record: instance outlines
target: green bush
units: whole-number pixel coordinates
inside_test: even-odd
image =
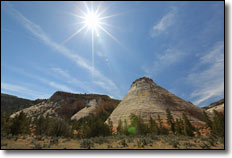
[[[29,134],[30,132],[30,122],[29,117],[28,119],[24,112],[20,112],[20,114],[18,115],[16,115],[16,117],[12,119],[9,120],[9,132],[14,135],[23,134]]]
[[[80,146],[82,148],[84,148],[89,149],[94,148],[94,144],[91,140],[87,139],[83,139],[82,141],[81,139]]]

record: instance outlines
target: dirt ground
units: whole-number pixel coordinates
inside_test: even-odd
[[[224,149],[224,139],[200,137],[202,138],[179,136],[169,135],[167,136],[148,136],[138,137],[116,136],[102,137],[98,137],[87,139],[80,139],[55,137],[39,136],[23,136],[1,137],[1,149]]]

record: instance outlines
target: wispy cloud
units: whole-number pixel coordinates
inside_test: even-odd
[[[4,66],[4,67],[17,73],[25,76],[30,78],[34,80],[40,81],[40,82],[44,83],[44,84],[49,86],[55,88],[55,90],[59,90],[68,92],[79,93],[78,91],[74,90],[66,85],[53,81],[46,79],[40,76],[39,76],[29,73],[22,69],[10,66]],[[22,92],[23,94],[23,91]]]
[[[43,93],[32,90],[29,88],[19,85],[9,83],[1,82],[1,91],[3,91],[4,93],[4,91],[8,93],[9,92],[16,92],[22,95],[26,95],[25,94],[28,96],[32,97],[33,99],[40,98],[46,98],[49,96]]]
[[[169,48],[165,50],[162,55],[157,55],[155,59],[154,60],[153,64],[148,66],[143,66],[143,69],[146,75],[150,77],[154,77],[154,76],[158,75],[158,73],[166,68],[167,68],[174,65],[179,62],[185,57],[186,53],[183,52],[179,50]]]
[[[75,91],[68,87],[62,84],[59,84],[55,82],[51,81],[52,82],[48,82],[50,86],[51,86],[60,90],[68,92],[75,92]]]
[[[194,71],[188,75],[187,80],[188,83],[193,85],[196,89],[192,92],[191,97],[191,98],[195,99],[194,104],[200,104],[209,99],[213,97],[218,98],[223,97],[224,95],[224,42],[220,41],[221,42],[216,43],[210,51],[206,54],[200,57],[199,62],[199,64],[193,69]]]
[[[110,61],[109,60],[109,59],[106,53],[101,51],[96,51],[96,54],[106,62]]]
[[[34,23],[27,18],[23,15],[17,10],[13,8],[10,4],[11,3],[7,3],[8,5],[8,12],[14,17],[21,23],[23,27],[31,33],[45,44],[56,51],[56,52],[61,54],[73,61],[80,67],[86,69],[89,73],[93,73],[91,72],[94,71],[94,78],[100,81],[103,81],[107,87],[111,87],[111,89],[108,89],[110,93],[116,97],[120,97],[120,91],[119,89],[113,81],[105,76],[98,70],[95,68],[94,70],[90,63],[88,63],[85,59],[80,56],[75,52],[75,53],[66,47],[57,43],[50,38],[43,30],[40,26]],[[106,88],[104,87],[103,87],[101,88]]]
[[[64,80],[68,83],[72,85],[74,85],[81,88],[85,91],[92,93],[96,91],[92,89],[94,88],[92,88],[91,89],[90,84],[84,81],[78,80],[77,77],[75,77],[71,75],[66,71],[62,69],[57,67],[54,67],[50,69],[52,70],[50,71],[54,72],[51,74],[55,74],[54,73],[58,76],[59,76],[60,79]]]
[[[177,9],[176,7],[172,7],[170,11],[160,19],[160,21],[155,24],[152,29],[151,36],[152,37],[154,37],[160,34],[161,33],[165,32],[170,26],[174,24],[175,20],[176,12],[177,14]]]

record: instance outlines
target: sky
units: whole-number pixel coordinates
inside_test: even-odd
[[[88,93],[105,94],[116,99],[122,99],[127,93],[133,81],[144,76],[151,78],[157,84],[178,96],[199,106],[206,106],[215,101],[224,98],[224,2],[211,1],[186,2],[182,1],[174,2],[138,2],[24,2],[1,2],[1,92],[29,99],[49,98],[56,90],[75,93]],[[96,12],[101,22],[95,29],[88,26],[84,28],[88,12]]]

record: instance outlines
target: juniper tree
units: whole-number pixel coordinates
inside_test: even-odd
[[[118,122],[117,132],[118,134],[122,134],[123,131],[122,124],[121,118]]]
[[[163,128],[161,117],[160,119],[160,115],[158,115],[159,129],[159,134],[164,134],[164,135],[168,134],[168,130],[164,127]]]
[[[178,118],[176,118],[175,127],[175,131],[177,135],[181,135],[182,133],[181,127],[181,123]]]
[[[204,121],[208,127],[212,128],[212,122],[209,118],[206,112],[204,111],[203,110],[204,120]]]
[[[126,135],[130,134],[128,133],[128,129],[127,120],[126,119],[124,120],[123,133]]]
[[[131,122],[130,127],[135,127],[135,134],[139,134],[137,135],[143,134],[141,135],[146,134],[147,130],[147,126],[145,124],[142,119],[134,114],[131,114],[130,117]]]
[[[175,132],[175,125],[173,117],[169,109],[166,109],[167,122],[170,127],[171,127],[171,130],[174,134]]]
[[[108,119],[108,123],[110,130],[111,135],[113,132],[113,123],[111,119],[111,118]]]
[[[148,128],[149,133],[155,134],[158,135],[159,133],[159,128],[155,121],[153,120],[151,116],[150,115],[149,126],[149,130]]]
[[[212,125],[212,134],[214,134],[221,137],[224,137],[224,129],[225,131],[224,126],[224,115],[220,113],[215,110],[214,111],[214,115]]]
[[[194,128],[190,122],[185,114],[183,113],[182,115],[184,123],[184,135],[189,136],[194,136],[193,132],[194,130]]]
[[[29,134],[30,132],[30,122],[29,118],[27,118],[26,114],[24,112],[20,112],[16,117],[10,120],[10,125],[9,130],[10,128],[10,133],[14,135],[21,134]]]

